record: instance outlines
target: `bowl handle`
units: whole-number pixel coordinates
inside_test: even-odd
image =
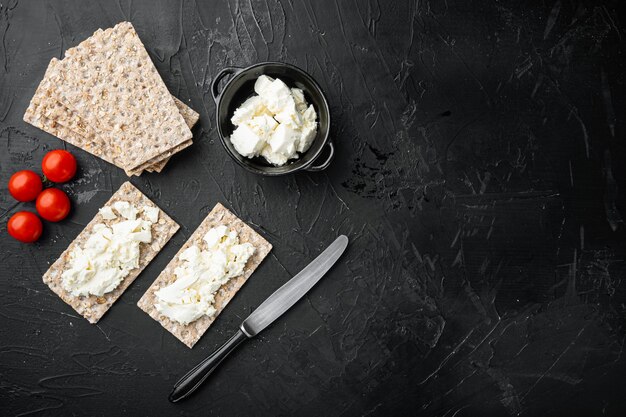
[[[317,172],[320,171],[325,170],[330,164],[334,156],[334,146],[333,144],[330,140],[327,145],[329,148],[330,152],[326,160],[319,165],[312,165],[304,169],[307,171]]]
[[[221,94],[219,90],[219,82],[227,75],[233,75],[241,72],[244,68],[234,67],[226,67],[219,72],[214,78],[211,84],[211,91],[214,101],[217,102]]]

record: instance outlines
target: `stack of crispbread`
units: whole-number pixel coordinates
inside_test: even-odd
[[[64,60],[53,58],[24,116],[25,121],[121,168],[129,175],[140,175],[144,170],[160,172],[173,154],[191,145],[192,139],[191,129],[198,119],[198,114],[170,94],[133,27],[129,22],[123,22],[110,29],[98,31],[77,46],[66,51]]]

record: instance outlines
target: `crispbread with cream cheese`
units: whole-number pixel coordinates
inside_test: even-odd
[[[188,347],[192,348],[206,331],[271,250],[272,245],[254,230],[237,217],[222,205],[218,203],[203,221],[138,302],[137,305]],[[183,325],[164,316],[157,310],[155,293],[158,289],[170,284],[176,280],[174,272],[177,267],[181,265],[180,257],[181,253],[191,246],[201,244],[203,237],[210,229],[220,225],[224,225],[238,232],[240,243],[249,242],[255,247],[255,252],[249,259],[245,266],[243,274],[231,279],[219,289],[215,296],[215,301],[214,305],[216,312],[211,318],[206,315],[187,325]]]
[[[63,288],[61,275],[66,270],[70,252],[78,245],[83,245],[92,234],[94,226],[98,223],[103,223],[109,226],[117,220],[105,220],[99,212],[94,217],[55,262],[51,266],[43,277],[43,281],[64,301],[91,323],[97,323],[100,319],[164,246],[179,228],[178,224],[167,215],[163,210],[159,208],[159,218],[158,222],[152,225],[152,243],[140,243],[140,254],[139,267],[132,270],[114,290],[99,297],[93,295],[87,296],[74,296]],[[129,182],[125,182],[120,188],[107,202],[104,206],[109,206],[118,201],[126,201],[138,207],[149,206],[158,207]]]
[[[110,143],[117,148],[116,159],[126,170],[130,171],[190,139],[192,135],[133,27],[129,22],[123,22],[106,30],[99,30],[77,46],[66,51],[65,58],[52,68],[50,75],[51,96],[78,114],[95,132],[99,140]]]

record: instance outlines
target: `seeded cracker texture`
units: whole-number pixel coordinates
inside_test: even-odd
[[[98,138],[112,144],[116,149],[119,161],[126,171],[132,170],[192,138],[191,132],[176,107],[175,103],[153,64],[132,25],[128,22],[123,22],[110,29],[97,31],[89,38],[65,52],[65,58],[56,65],[50,73],[51,95],[78,115],[95,131]]]
[[[121,168],[120,163],[116,163],[116,149],[110,143],[96,140],[94,131],[76,114],[61,103],[50,96],[51,90],[49,75],[52,70],[59,61],[53,58],[24,115],[24,121],[49,133],[100,158]],[[189,140],[154,159],[158,161],[151,164],[146,163],[134,170],[126,171],[127,175],[140,175],[144,165],[149,172],[161,172],[171,155],[191,145],[193,141]],[[190,130],[199,119],[198,113],[173,96],[175,104]]]
[[[190,129],[192,129],[199,119],[199,114],[179,100],[176,97],[172,96],[179,111],[185,122]],[[184,143],[174,148],[174,151],[163,160],[155,163],[146,169],[151,172],[155,171],[160,173],[164,167],[174,153],[178,152],[191,144],[191,139],[188,144],[184,147],[180,148]],[[169,151],[165,153],[166,155]]]
[[[177,338],[190,348],[194,346],[250,276],[272,249],[272,245],[256,232],[222,205],[218,203],[208,215],[188,240],[153,283],[139,301],[137,305]],[[179,259],[180,254],[193,244],[204,248],[203,237],[210,229],[219,225],[223,225],[238,232],[240,243],[250,242],[255,248],[255,252],[246,263],[243,275],[231,279],[217,291],[214,306],[217,312],[211,317],[204,316],[187,325],[183,325],[159,313],[155,306],[157,301],[155,291],[175,281],[174,270],[183,263]]]
[[[159,209],[159,221],[152,226],[152,243],[140,243],[140,256],[139,267],[131,270],[116,289],[100,297],[94,296],[73,296],[62,287],[61,275],[66,269],[70,253],[74,247],[83,245],[92,234],[94,225],[101,222],[109,226],[121,220],[120,219],[104,220],[99,212],[54,263],[43,276],[43,281],[65,302],[91,323],[97,323],[112,305],[131,284],[143,270],[159,252],[179,228],[178,224],[171,219],[163,210]],[[118,201],[127,201],[139,208],[145,205],[159,208],[128,181],[120,187],[104,206],[109,206]]]
[[[52,86],[50,80],[50,75],[55,68],[59,61],[55,59],[52,59],[41,82],[38,87],[24,115],[24,120],[29,123],[68,142],[109,162],[119,166],[116,160],[117,156],[114,152],[110,143],[102,141],[92,141],[84,133],[86,126],[82,121],[76,119],[74,113],[70,114],[62,104],[55,100],[52,96]],[[77,131],[82,133],[73,133]]]

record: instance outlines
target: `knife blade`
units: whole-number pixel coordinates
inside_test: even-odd
[[[226,343],[192,369],[176,383],[172,392],[169,397],[170,402],[177,402],[187,397],[197,389],[225,358],[232,351],[246,339],[254,337],[281,316],[308,292],[330,269],[336,263],[347,247],[348,239],[345,235],[341,235],[315,259],[301,271],[273,293],[243,321],[238,330]]]
[[[341,235],[325,250],[313,261],[301,271],[267,298],[263,303],[246,318],[240,326],[241,330],[249,337],[255,336],[285,312],[312,288],[335,263],[347,247],[348,239],[345,235]]]

